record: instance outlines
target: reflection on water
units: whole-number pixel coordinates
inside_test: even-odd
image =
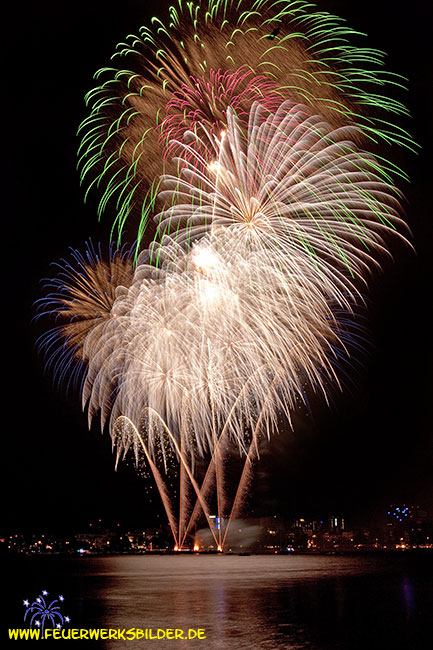
[[[146,647],[162,650],[200,648],[215,650],[271,649],[350,650],[430,650],[433,631],[430,615],[433,603],[431,572],[433,564],[431,555],[402,555],[339,557],[331,556],[123,556],[104,558],[67,558],[45,557],[15,558],[15,565],[20,577],[15,589],[18,600],[33,589],[49,588],[52,592],[63,591],[71,613],[73,627],[136,628],[205,628],[206,641],[99,641],[98,647],[111,650],[127,647],[133,650]]]

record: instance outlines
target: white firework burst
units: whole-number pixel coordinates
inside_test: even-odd
[[[88,404],[90,419],[100,410],[103,427],[109,415],[112,437],[119,436],[119,421],[131,422],[145,440],[146,448],[154,458],[158,449],[186,447],[192,456],[214,450],[220,435],[230,436],[244,451],[258,420],[267,436],[275,427],[281,411],[288,417],[298,401],[306,401],[305,386],[327,393],[327,379],[338,383],[334,368],[346,338],[334,314],[339,309],[350,313],[358,295],[357,284],[377,262],[378,253],[386,252],[387,233],[398,233],[400,207],[396,191],[374,157],[358,149],[352,139],[354,127],[333,129],[319,116],[309,116],[305,107],[285,101],[273,116],[256,104],[252,107],[247,134],[243,133],[235,115],[228,111],[228,129],[219,139],[210,136],[197,154],[184,143],[185,156],[178,160],[179,176],[164,176],[161,198],[168,207],[157,217],[161,241],[140,257],[132,287],[120,291],[103,333],[88,337],[83,351],[89,368],[83,391],[83,404]],[[128,434],[123,446],[138,443]]]
[[[388,251],[384,240],[389,233],[405,223],[399,218],[400,206],[398,192],[374,156],[356,146],[357,127],[349,126],[334,129],[318,115],[310,115],[306,107],[286,100],[275,114],[270,115],[257,103],[253,104],[246,135],[232,110],[228,110],[228,128],[218,139],[209,134],[205,156],[198,154],[187,144],[182,144],[186,156],[178,159],[179,176],[163,176],[160,198],[166,201],[166,209],[155,217],[160,233],[169,233],[179,241],[188,241],[200,236],[205,232],[223,227],[239,230],[263,248],[263,254],[274,257],[278,265],[285,264],[288,273],[299,274],[299,264],[305,264],[317,281],[326,283],[328,292],[340,301],[342,296],[353,289],[348,276],[364,280],[369,268],[378,266],[377,255]]]

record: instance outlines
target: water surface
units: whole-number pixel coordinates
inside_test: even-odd
[[[8,627],[19,625],[23,612],[22,599],[33,597],[44,589],[55,595],[62,593],[65,598],[63,611],[71,616],[71,627],[97,628],[205,628],[206,640],[189,640],[68,642],[83,647],[97,646],[105,650],[149,648],[184,650],[195,647],[213,650],[288,649],[335,650],[431,650],[433,635],[433,554],[427,552],[357,556],[163,556],[130,556],[67,558],[52,556],[2,558],[3,575],[9,578],[10,587],[7,592]]]

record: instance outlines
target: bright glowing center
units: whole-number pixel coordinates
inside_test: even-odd
[[[218,267],[219,263],[218,257],[210,249],[206,248],[201,248],[197,247],[193,254],[193,260],[195,267],[205,272],[212,270],[214,270]]]
[[[201,301],[205,304],[212,303],[222,295],[222,292],[220,288],[214,284],[206,281],[200,284],[200,297]]]
[[[221,167],[221,163],[215,160],[210,163],[209,162],[208,169],[211,171],[216,173],[219,171]]]

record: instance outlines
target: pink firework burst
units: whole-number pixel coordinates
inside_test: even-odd
[[[277,85],[268,77],[256,74],[245,65],[234,71],[210,70],[207,76],[198,77],[190,76],[189,83],[182,84],[180,91],[174,92],[166,106],[166,116],[160,127],[160,144],[164,151],[164,159],[177,156],[183,148],[181,143],[188,139],[188,133],[193,133],[199,138],[204,135],[204,127],[209,134],[218,135],[227,128],[227,109],[229,105],[241,124],[247,126],[250,108],[254,101],[260,101],[261,106],[270,113],[276,110],[281,103],[282,97]]]

